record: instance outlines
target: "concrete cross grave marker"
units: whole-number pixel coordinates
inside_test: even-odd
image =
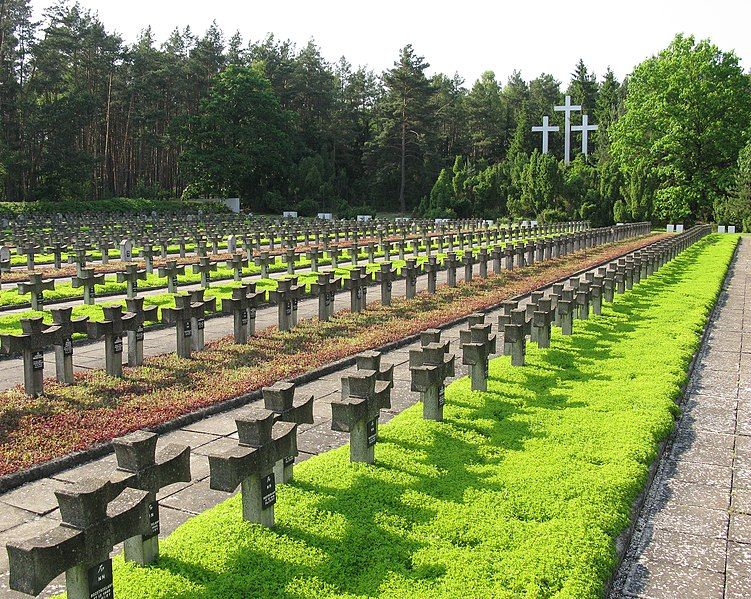
[[[96,274],[93,268],[82,268],[77,276],[71,277],[71,286],[74,288],[78,288],[83,287],[83,296],[84,304],[89,305],[94,305],[94,300],[96,295],[95,290],[95,286],[104,284],[104,274]]]
[[[279,381],[273,385],[262,389],[262,395],[265,408],[275,413],[276,420],[298,424],[310,424],[314,423],[313,412],[313,395],[302,398],[295,398],[295,384],[284,381]],[[274,467],[275,480],[280,483],[286,483],[292,479],[295,458],[298,454],[296,443],[296,434],[293,438],[294,446],[290,454],[277,461]]]
[[[159,554],[158,537],[160,531],[159,514],[159,507],[156,496],[161,489],[177,482],[191,482],[190,446],[170,444],[156,454],[157,434],[141,430],[112,440],[117,462],[117,469],[111,480],[114,487],[118,490],[129,488],[147,492],[148,509],[150,529],[145,535],[141,532],[126,539],[124,545],[125,560],[144,565],[151,563],[157,559]]]
[[[458,260],[457,256],[453,251],[449,251],[446,255],[445,259],[443,264],[446,269],[447,273],[447,285],[450,287],[457,287],[456,275],[458,264]]]
[[[270,300],[277,304],[278,310],[278,327],[279,331],[288,331],[297,324],[297,305],[299,300],[305,293],[305,285],[297,285],[297,277],[287,279],[277,279],[277,289],[269,293]]]
[[[380,269],[375,274],[377,283],[380,283],[381,293],[381,303],[385,306],[390,306],[391,302],[393,282],[397,277],[397,273],[390,262],[386,263],[380,263]]]
[[[263,251],[258,255],[254,257],[254,264],[260,267],[260,274],[261,278],[268,278],[269,271],[268,270],[270,265],[274,264],[275,258],[271,257],[268,251]]]
[[[334,272],[327,271],[317,273],[317,282],[311,285],[311,294],[318,294],[318,319],[324,322],[330,320],[333,316],[336,291],[341,288],[341,278],[335,277]]]
[[[191,300],[191,324],[192,334],[190,338],[192,351],[202,351],[205,346],[205,315],[211,312],[216,312],[217,297],[204,298],[205,289],[197,289],[190,292]],[[256,284],[249,284],[250,291],[254,291]]]
[[[120,305],[102,306],[104,321],[87,321],[87,336],[92,339],[105,338],[105,365],[107,374],[111,376],[122,377],[122,353],[123,345],[122,338],[127,331],[137,330],[138,326],[135,314],[128,312],[123,313],[123,307]]]
[[[109,556],[114,546],[136,534],[149,535],[148,495],[146,491],[127,488],[117,495],[113,484],[107,480],[89,479],[65,487],[55,492],[60,510],[61,524],[51,531],[34,538],[18,542],[14,540],[7,545],[10,569],[10,589],[36,596],[58,575],[65,573],[67,599],[111,599],[114,595],[112,584],[112,564]]]
[[[155,254],[155,251],[153,247],[150,243],[144,243],[140,251],[140,255],[144,258],[146,272],[151,275],[153,271],[153,258]],[[162,274],[158,275],[163,277],[168,275]],[[180,274],[184,274],[184,268],[183,270]],[[174,294],[174,290],[169,292]],[[173,265],[177,262],[172,261]]]
[[[223,312],[232,314],[233,318],[233,324],[234,342],[237,344],[247,344],[249,335],[249,317],[248,312],[250,304],[249,294],[250,286],[246,284],[233,289],[231,298],[222,299],[222,308]]]
[[[48,247],[48,251],[53,254],[53,262],[54,268],[59,269],[62,267],[62,254],[67,251],[67,244],[58,241],[52,244]]]
[[[224,452],[209,455],[210,477],[210,488],[219,491],[232,492],[240,485],[242,490],[242,513],[245,520],[269,527],[274,526],[274,505],[276,501],[275,477],[273,470],[276,462],[296,453],[296,434],[297,424],[278,420],[274,412],[256,405],[249,408],[236,419],[239,439],[239,445]]]
[[[553,316],[552,299],[543,299],[537,300],[535,310],[533,313],[532,325],[534,334],[533,336],[540,348],[548,348],[550,345]]]
[[[379,411],[390,407],[390,396],[393,381],[383,376],[380,364],[372,364],[372,354],[377,354],[379,361],[381,356],[376,351],[364,357],[363,362],[377,368],[367,369],[362,368],[362,362],[357,363],[358,370],[351,375],[342,377],[341,398],[332,400],[332,430],[346,432],[350,434],[350,461],[372,464],[375,458],[374,449],[377,439]],[[393,374],[393,365],[390,372]]]
[[[217,263],[211,261],[210,257],[201,257],[198,264],[193,264],[192,269],[194,274],[200,273],[202,288],[207,289],[210,287],[210,273],[217,271]]]
[[[420,392],[423,405],[423,418],[430,420],[442,421],[445,401],[445,379],[454,376],[455,372],[454,368],[455,358],[453,354],[449,354],[450,341],[422,343],[420,350],[409,350],[409,364],[411,375],[411,391]]]
[[[178,282],[178,275],[185,275],[185,266],[177,264],[176,260],[168,260],[164,265],[158,268],[158,277],[167,277],[168,292],[173,294],[177,292]]]
[[[423,263],[423,269],[427,276],[427,289],[429,294],[435,294],[437,289],[437,274],[440,267],[437,260],[437,257],[432,255],[428,257],[427,261]]]
[[[356,267],[349,270],[349,279],[343,279],[344,287],[350,291],[350,308],[353,313],[360,313],[366,309],[367,301],[367,295],[368,277],[365,267]]]
[[[402,268],[402,275],[405,279],[405,296],[407,299],[411,299],[415,297],[417,292],[417,283],[418,275],[421,269],[417,264],[414,258],[407,259],[405,264]]]
[[[496,337],[492,332],[492,324],[472,324],[470,319],[470,329],[460,331],[460,344],[463,352],[462,359],[463,364],[470,366],[471,389],[479,391],[487,391],[488,366],[490,355],[496,352]],[[478,314],[473,316],[485,318],[483,315]]]
[[[249,263],[248,259],[241,253],[235,253],[226,262],[226,267],[233,270],[233,279],[238,282],[241,281],[243,273],[243,268],[247,267]]]
[[[43,280],[41,274],[37,273],[33,273],[29,275],[29,281],[18,283],[18,295],[30,294],[31,298],[30,302],[32,310],[43,311],[44,299],[44,291],[53,291],[55,288],[55,279],[47,280]]]
[[[154,305],[152,306],[144,307],[144,297],[138,298],[130,298],[126,299],[126,306],[127,312],[134,314],[133,321],[135,327],[127,331],[128,345],[128,364],[130,367],[143,365],[144,325],[145,322],[157,322],[158,306]]]
[[[135,298],[138,292],[138,280],[146,280],[147,274],[144,269],[140,269],[138,265],[134,264],[129,264],[125,266],[123,271],[117,273],[117,281],[120,283],[126,282],[126,298]]]
[[[72,337],[74,333],[86,333],[88,317],[72,319],[72,307],[51,309],[53,324],[58,328],[52,344],[55,350],[56,376],[56,381],[66,384],[73,384],[74,380],[73,361],[73,346]]]
[[[44,324],[41,316],[30,318],[22,318],[20,322],[22,329],[22,334],[6,334],[0,335],[0,350],[6,354],[12,354],[21,353],[23,360],[24,382],[25,393],[30,396],[35,397],[43,393],[44,367],[44,349],[52,344],[58,337],[58,327]]]
[[[194,316],[194,311],[200,310],[200,314],[203,315],[203,308],[197,305],[193,306],[191,295],[187,294],[178,294],[174,296],[175,303],[175,307],[162,307],[161,312],[163,322],[176,325],[176,353],[179,357],[189,359],[192,353],[192,339],[193,331],[192,320]]]

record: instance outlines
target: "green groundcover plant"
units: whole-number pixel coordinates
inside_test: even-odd
[[[334,450],[297,465],[293,483],[278,487],[277,526],[272,530],[242,521],[238,495],[187,522],[163,542],[161,559],[145,569],[115,560],[116,596],[123,598],[372,597],[591,597],[600,595],[614,565],[614,540],[628,524],[631,504],[642,489],[658,443],[672,428],[681,386],[737,242],[737,236],[714,236],[702,241],[588,321],[575,321],[575,335],[566,338],[555,332],[550,350],[529,346],[526,367],[512,368],[508,356],[491,361],[488,392],[472,392],[465,377],[448,386],[445,422],[423,421],[419,405],[408,409],[381,428],[374,466],[349,464],[347,447]]]

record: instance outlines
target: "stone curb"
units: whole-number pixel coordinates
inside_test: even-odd
[[[112,453],[113,449],[111,442],[105,442],[87,449],[65,455],[12,474],[0,476],[0,493],[5,493],[24,484],[52,476],[58,473]],[[213,405],[204,407],[147,429],[160,434],[168,433],[213,415],[240,407],[261,398],[261,389],[223,401]],[[355,364],[355,355],[325,365],[315,370],[287,379],[297,385],[307,383]],[[556,283],[560,283],[589,271],[595,269],[635,250],[629,250],[548,282],[529,292],[504,299],[503,301],[519,301],[530,296],[534,290],[547,288]],[[375,348],[370,348],[375,351],[388,352],[410,344],[420,338],[420,332]],[[467,321],[469,314],[434,327],[442,330]],[[499,308],[503,302],[499,302],[476,312],[488,313]],[[661,240],[657,240],[638,249],[644,249]]]
[[[603,597],[610,597],[614,590],[614,586],[633,538],[639,518],[650,493],[659,467],[667,451],[672,445],[677,431],[676,422],[674,419],[672,432],[658,444],[656,456],[650,465],[643,489],[635,499],[631,507],[628,527],[621,532],[615,539],[616,553],[615,565],[611,574],[605,583],[603,591]],[[679,406],[685,403],[686,393],[695,370],[698,359],[708,334],[708,326],[715,317],[718,309],[718,301],[730,274],[740,246],[740,241],[735,248],[722,284],[704,325],[702,335],[689,365],[686,381],[681,389],[676,402]]]

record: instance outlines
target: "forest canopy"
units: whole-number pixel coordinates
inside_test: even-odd
[[[528,82],[516,70],[503,82],[490,70],[470,84],[458,74],[431,73],[429,61],[408,43],[397,53],[393,67],[382,73],[351,65],[345,58],[329,64],[314,40],[301,47],[270,35],[258,41],[245,41],[240,31],[228,36],[214,23],[202,34],[175,29],[166,41],[158,41],[147,26],[134,44],[127,44],[93,13],[65,0],[51,7],[39,23],[33,21],[30,0],[0,0],[0,193],[3,200],[92,200],[122,197],[159,199],[239,196],[247,208],[262,213],[293,209],[305,215],[328,210],[344,216],[363,210],[397,211],[431,217],[533,217],[545,220],[584,218],[596,224],[633,220],[717,220],[750,225],[748,150],[751,113],[751,81],[733,52],[724,52],[708,41],[678,34],[666,49],[641,63],[624,82],[608,70],[599,78],[580,59],[566,83],[544,73]],[[546,116],[563,131],[563,114],[552,110],[567,94],[599,128],[590,137],[588,157],[574,143],[571,165],[563,165],[563,134],[550,135],[550,154],[540,154],[540,134],[531,131]]]

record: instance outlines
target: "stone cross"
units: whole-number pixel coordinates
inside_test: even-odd
[[[473,266],[475,262],[473,253],[470,247],[469,249],[464,252],[462,259],[462,263],[464,267],[464,279],[465,283],[471,282],[473,277]]]
[[[87,334],[90,339],[98,339],[104,336],[105,342],[105,361],[107,374],[111,376],[122,377],[122,352],[123,346],[122,337],[128,330],[136,330],[138,326],[134,313],[124,312],[121,305],[102,306],[104,321],[87,321]]]
[[[533,337],[537,342],[539,348],[548,348],[550,344],[552,323],[553,317],[552,299],[539,299],[536,303],[535,311],[533,312],[532,325],[534,333]]]
[[[150,530],[148,511],[148,492],[126,487],[118,496],[112,483],[106,480],[90,479],[70,485],[55,491],[60,510],[61,524],[51,531],[27,540],[10,542],[7,546],[10,569],[10,589],[36,596],[55,578],[62,573],[66,573],[66,590],[68,599],[113,598],[111,552],[114,546],[136,534],[148,535]]]
[[[55,337],[52,345],[55,351],[56,371],[56,381],[66,384],[72,384],[74,381],[73,364],[73,350],[72,335],[75,333],[86,333],[86,325],[88,317],[72,319],[72,307],[59,308],[51,309],[53,323],[58,329],[58,333]]]
[[[344,287],[350,291],[350,297],[351,303],[350,308],[353,313],[359,313],[366,309],[367,301],[367,295],[368,275],[366,274],[365,267],[354,267],[349,272],[349,279],[344,279]]]
[[[154,305],[152,306],[144,307],[144,297],[138,298],[130,298],[126,299],[126,310],[134,315],[133,320],[134,328],[127,331],[128,345],[128,364],[130,367],[143,365],[144,322],[157,322],[158,306]]]
[[[269,270],[268,272],[269,265],[274,264],[275,258],[271,257],[267,251],[264,251],[254,258],[254,264],[260,267],[260,274],[261,278],[268,278]]]
[[[175,303],[175,307],[163,307],[161,311],[163,321],[168,324],[174,324],[176,327],[176,352],[179,357],[189,359],[192,351],[192,319],[194,315],[194,309],[198,310],[198,305],[194,307],[190,294],[178,294],[174,296]]]
[[[463,352],[462,363],[470,366],[471,390],[487,391],[488,366],[490,355],[496,352],[496,336],[492,334],[492,324],[473,324],[470,319],[470,329],[460,331],[460,344]],[[471,315],[484,319],[483,314]]]
[[[295,399],[295,384],[284,381],[279,381],[273,385],[262,389],[262,394],[265,408],[275,413],[277,420],[299,424],[310,424],[314,423],[313,412],[313,403],[314,397],[311,395],[304,398]],[[277,461],[274,467],[274,474],[277,482],[286,483],[293,478],[293,466],[297,455],[296,436],[293,436],[294,444],[293,452]]]
[[[41,316],[30,318],[22,318],[20,322],[22,329],[22,335],[10,334],[0,335],[0,348],[4,354],[12,354],[21,353],[23,358],[24,384],[26,394],[30,396],[35,397],[43,393],[44,348],[52,344],[58,336],[58,327],[45,325]]]
[[[169,444],[156,456],[157,434],[142,430],[112,440],[117,460],[117,469],[112,479],[113,485],[118,489],[130,488],[147,492],[148,509],[150,529],[147,535],[140,533],[126,539],[124,545],[125,560],[145,565],[156,560],[159,554],[158,537],[160,531],[159,508],[156,496],[161,489],[177,482],[191,482],[190,446]]]
[[[426,262],[423,263],[423,269],[427,276],[427,289],[429,294],[435,294],[437,290],[437,273],[440,267],[436,256],[429,256]]]
[[[51,291],[55,289],[55,280],[42,280],[42,275],[37,273],[29,274],[29,281],[18,283],[18,291],[19,295],[31,294],[31,306],[33,310],[39,311],[43,310],[44,300],[44,291]]]
[[[95,291],[95,285],[104,285],[104,275],[95,273],[93,268],[82,268],[78,274],[78,275],[71,278],[71,287],[76,288],[83,287],[83,292],[84,304],[89,305],[94,305]]]
[[[122,271],[117,273],[117,281],[120,283],[126,282],[126,298],[133,298],[137,296],[138,280],[146,280],[147,276],[145,269],[139,269],[138,265],[134,264],[127,264]]]
[[[449,354],[450,341],[422,343],[420,350],[409,350],[409,364],[411,375],[411,391],[420,392],[423,405],[423,418],[438,421],[443,421],[443,409],[445,402],[445,395],[444,380],[449,377],[453,377],[455,373],[454,368],[455,358],[453,354]]]
[[[278,307],[278,327],[280,331],[288,331],[297,324],[297,305],[299,300],[305,293],[305,286],[296,284],[297,278],[290,279],[277,279],[277,289],[269,293],[270,299],[276,303]]]
[[[571,136],[571,113],[577,111],[581,111],[582,107],[579,105],[571,105],[571,98],[568,94],[565,98],[565,102],[564,105],[554,106],[554,111],[560,112],[564,112],[564,162],[566,165],[570,164]]]
[[[150,275],[153,271],[153,259],[155,252],[153,246],[148,243],[144,243],[140,251],[140,255],[144,258],[146,272]],[[162,274],[158,275],[163,277],[169,275]],[[176,264],[176,261],[170,261],[174,264]],[[180,274],[184,274],[184,267],[183,270]],[[172,289],[171,293],[175,293]],[[175,275],[179,273],[175,273]]]
[[[582,141],[581,150],[583,155],[588,155],[588,135],[590,131],[594,131],[598,129],[598,126],[594,124],[590,125],[588,121],[588,115],[583,113],[582,118],[582,124],[575,126],[570,126],[572,131],[582,132]]]
[[[178,284],[178,275],[185,275],[185,266],[177,264],[176,260],[169,260],[162,266],[158,268],[158,277],[167,277],[168,293],[176,293]]]
[[[201,257],[198,264],[193,264],[192,269],[194,274],[200,273],[201,279],[201,284],[202,288],[207,289],[210,287],[210,273],[217,270],[217,263],[211,261],[210,257]]]
[[[48,250],[53,254],[53,260],[54,268],[60,269],[62,265],[62,255],[67,249],[67,244],[58,241],[49,246]]]
[[[456,278],[456,274],[458,263],[457,255],[453,251],[449,251],[446,255],[444,262],[444,266],[447,271],[447,285],[450,287],[456,287],[457,283]]]
[[[393,384],[393,365],[385,365],[385,369],[380,363],[380,355],[377,351],[358,355],[357,370],[353,375],[342,377],[341,399],[331,400],[332,414],[332,430],[350,433],[350,462],[374,463],[374,448],[377,438],[379,411],[390,407],[390,395]],[[374,367],[366,369],[365,365]]]
[[[391,263],[380,263],[380,270],[375,272],[376,280],[381,285],[381,303],[385,306],[390,306],[391,304],[392,289],[393,283],[397,276],[396,270],[394,270]]]
[[[237,344],[247,344],[249,335],[249,320],[248,315],[249,303],[249,285],[243,285],[239,287],[232,289],[232,296],[222,300],[222,311],[233,315],[233,322],[234,342]]]
[[[336,291],[341,288],[341,278],[335,277],[334,272],[327,271],[317,273],[317,282],[311,285],[311,292],[318,294],[318,319],[324,322],[330,320],[333,316],[335,310],[334,306]]]
[[[549,132],[559,132],[559,126],[553,126],[549,125],[549,116],[543,116],[543,121],[542,126],[532,126],[532,132],[538,132],[542,133],[542,153],[547,155],[549,147]]]
[[[275,478],[273,470],[276,462],[291,455],[296,455],[296,434],[297,424],[278,420],[275,413],[259,406],[251,406],[236,419],[239,439],[239,445],[224,452],[209,454],[210,478],[210,489],[232,493],[240,484],[242,491],[242,513],[245,520],[258,523],[268,527],[274,527],[274,505],[276,501]]]
[[[233,270],[233,277],[235,281],[241,281],[243,272],[243,268],[248,266],[249,260],[241,253],[235,253],[225,263],[226,267]]]
[[[417,279],[420,268],[413,257],[406,260],[401,273],[405,280],[405,296],[407,299],[411,299],[415,297],[417,292]]]
[[[306,256],[310,261],[310,270],[315,273],[318,269],[318,262],[321,256],[320,250],[316,248],[307,251]]]
[[[202,351],[205,346],[204,336],[205,326],[205,314],[212,312],[216,312],[216,297],[204,298],[205,289],[197,289],[190,292],[192,309],[191,314],[191,330],[192,328],[191,343],[192,351]]]

